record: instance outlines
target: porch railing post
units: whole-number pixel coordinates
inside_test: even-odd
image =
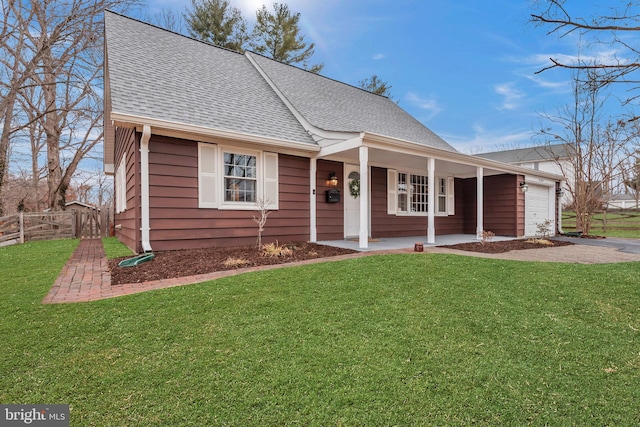
[[[427,240],[427,244],[435,244],[435,193],[437,190],[435,184],[435,159],[431,156],[428,160],[428,168],[427,166],[428,174],[428,191],[427,195],[428,209]]]
[[[477,238],[480,239],[482,238],[482,234],[484,230],[483,219],[483,201],[484,197],[483,192],[483,167],[477,167],[477,225],[476,230]]]

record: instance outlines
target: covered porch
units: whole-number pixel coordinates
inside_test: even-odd
[[[316,158],[311,158],[311,170],[316,179],[311,198],[311,241],[330,241],[337,245],[344,244],[362,250],[408,248],[419,242],[430,245],[442,245],[477,240],[484,230],[492,231],[501,236],[520,237],[525,236],[525,199],[522,187],[532,170],[459,153],[363,132],[358,138],[323,146]],[[327,176],[334,176],[343,195],[340,205],[327,207],[321,197],[329,189]],[[543,184],[551,188],[555,187],[554,175],[542,173],[546,178]],[[352,176],[358,179],[358,194],[352,197]],[[329,227],[333,234],[327,236]],[[330,208],[333,216],[329,217]]]

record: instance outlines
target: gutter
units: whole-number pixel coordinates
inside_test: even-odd
[[[112,112],[111,119],[116,126],[122,126],[127,128],[136,127],[144,124],[146,126],[153,126],[155,134],[159,135],[166,131],[171,131],[175,132],[186,135],[190,135],[192,140],[203,141],[202,136],[208,137],[219,138],[247,143],[254,143],[272,147],[286,148],[309,153],[316,153],[320,151],[320,147],[316,144],[295,142],[266,137],[239,132],[216,129],[195,125],[127,114]]]
[[[140,157],[141,167],[141,235],[141,243],[144,252],[151,252],[152,250],[150,243],[150,223],[149,200],[149,142],[151,135],[151,127],[148,125],[144,125],[142,135],[140,147],[141,159]]]

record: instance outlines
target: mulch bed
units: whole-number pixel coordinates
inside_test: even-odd
[[[262,256],[254,246],[225,248],[213,248],[156,252],[154,259],[134,267],[119,267],[118,263],[127,257],[109,260],[109,265],[112,285],[131,283],[139,283],[147,281],[189,276],[248,267],[281,264],[311,259],[324,258],[353,253],[358,251],[304,242],[286,244],[292,251],[291,255],[275,257]]]
[[[353,253],[358,251],[304,242],[286,244],[292,251],[291,255],[275,257],[263,256],[254,246],[225,248],[213,248],[157,252],[154,259],[134,267],[119,267],[118,263],[127,257],[109,260],[109,265],[111,276],[111,284],[116,285],[196,275],[248,267],[282,264],[311,259],[326,258]],[[551,244],[537,243],[533,240],[507,240],[509,241],[476,242],[442,246],[446,248],[468,251],[488,253],[502,253],[514,250],[521,250],[573,245],[573,242],[556,241],[550,240]]]
[[[522,239],[520,240],[494,241],[482,243],[483,242],[475,242],[441,246],[439,247],[468,251],[494,254],[499,253],[503,253],[514,250],[536,249],[553,247],[575,245],[572,242],[549,240]]]

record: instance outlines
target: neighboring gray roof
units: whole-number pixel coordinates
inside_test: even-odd
[[[304,143],[316,144],[287,107],[244,55],[207,44],[110,12],[105,12],[105,34],[112,107],[113,112],[147,117],[198,126]]]
[[[626,193],[624,194],[618,194],[611,197],[611,200],[614,201],[630,200],[635,201],[635,196],[631,195],[633,194]]]
[[[573,149],[570,145],[564,144],[556,144],[554,145],[547,145],[510,150],[508,150],[477,154],[476,156],[505,163],[516,163],[533,162],[550,160],[567,158],[572,157]]]
[[[300,114],[314,126],[327,131],[356,132],[368,132],[423,144],[429,146],[456,152],[454,148],[412,116],[403,110],[394,102],[387,98],[298,68],[290,65],[284,64],[254,53],[248,53]]]

